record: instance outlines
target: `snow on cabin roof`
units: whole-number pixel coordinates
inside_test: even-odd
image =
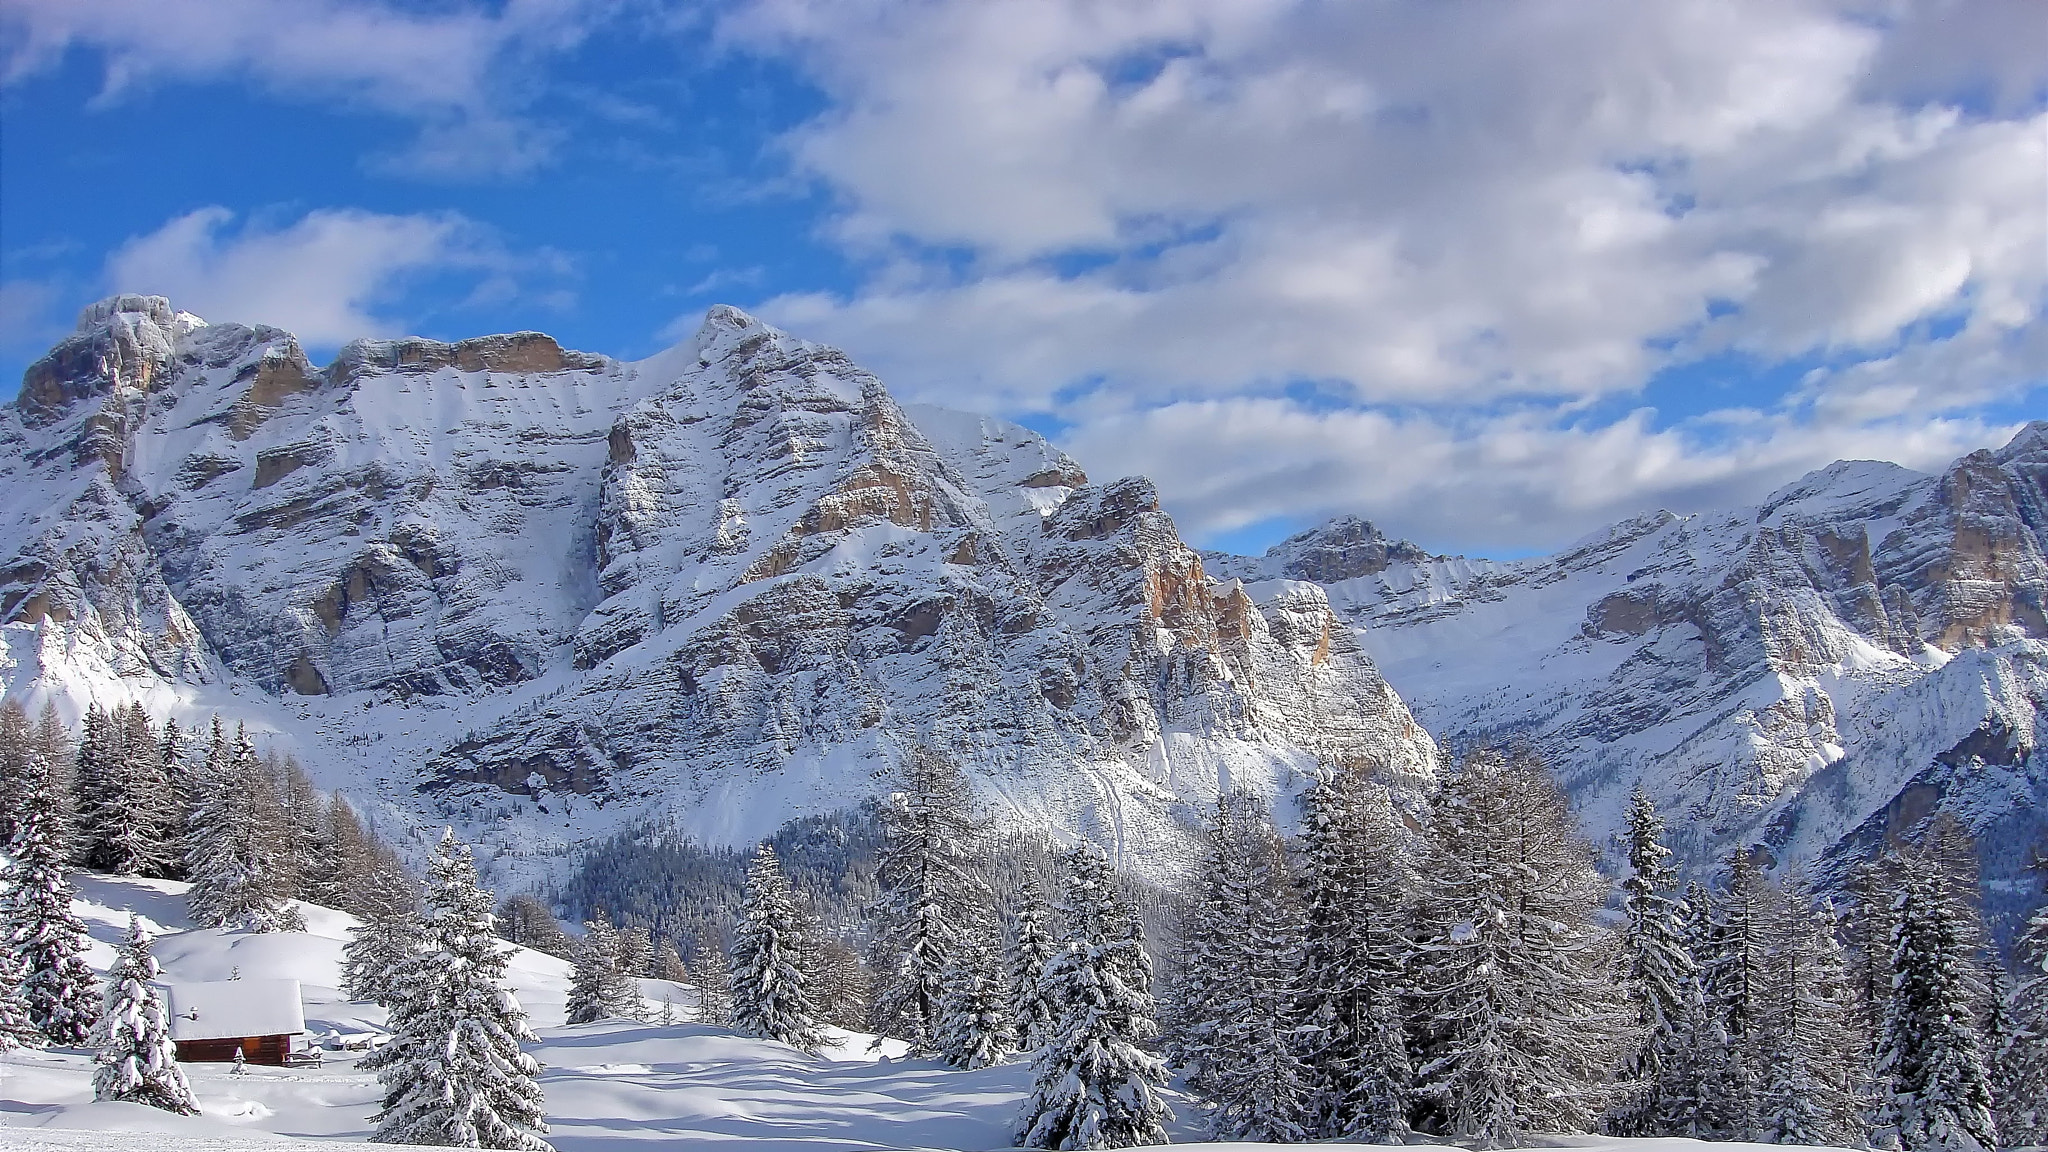
[[[172,1019],[172,1039],[182,1041],[299,1034],[305,1031],[299,981],[292,979],[246,979],[214,982],[186,982],[162,985]]]

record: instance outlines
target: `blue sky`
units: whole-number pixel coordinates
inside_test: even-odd
[[[1305,0],[503,0],[11,0],[0,8],[0,369],[17,376],[89,301],[114,290],[162,292],[203,317],[290,327],[319,358],[355,335],[545,329],[572,346],[637,358],[686,335],[709,303],[735,303],[805,336],[844,346],[904,397],[1011,416],[1052,435],[1099,478],[1145,472],[1193,539],[1248,551],[1332,514],[1360,514],[1433,548],[1509,556],[1552,548],[1614,519],[1659,505],[1685,511],[1743,502],[1837,457],[1876,457],[1930,469],[2048,412],[2048,7],[2028,0],[1834,1],[1331,5]]]

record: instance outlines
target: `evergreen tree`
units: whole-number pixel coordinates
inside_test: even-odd
[[[1241,791],[1220,796],[1201,872],[1201,896],[1183,933],[1190,996],[1180,1015],[1184,1037],[1177,1047],[1180,1061],[1190,1069],[1189,1084],[1211,1103],[1211,1130],[1218,1139],[1289,1143],[1306,1140],[1309,1099],[1308,1072],[1295,1050],[1293,991],[1302,949],[1302,918],[1294,900],[1283,847],[1262,797]]]
[[[355,886],[358,923],[350,929],[348,942],[344,946],[341,973],[345,993],[353,1000],[374,1002],[391,1009],[406,996],[405,981],[423,943],[420,922],[420,900],[417,888],[395,865],[377,867]]]
[[[403,992],[391,1009],[391,1041],[358,1065],[375,1071],[386,1092],[374,1141],[547,1152],[538,1065],[519,1045],[537,1041],[515,997],[503,987],[508,951],[492,929],[493,896],[479,887],[469,850],[445,832],[430,865],[421,924],[421,943],[405,973]]]
[[[1388,792],[1358,767],[1332,770],[1307,793],[1303,838],[1306,932],[1297,990],[1300,1035],[1311,1088],[1310,1135],[1378,1142],[1397,1141],[1407,1132],[1407,1107],[1413,1072],[1401,999],[1408,985],[1407,899],[1414,885],[1412,860]]]
[[[888,798],[881,811],[885,840],[876,866],[883,902],[875,949],[878,970],[873,1019],[877,1032],[907,1040],[913,1053],[935,1053],[947,980],[972,930],[962,922],[971,904],[986,904],[986,890],[968,868],[967,855],[976,834],[969,784],[956,765],[936,750],[917,745],[900,768],[903,787]]]
[[[156,854],[146,875],[168,879],[184,879],[185,819],[191,796],[191,782],[186,766],[185,734],[174,718],[167,718],[157,744],[155,778],[162,790],[148,806],[146,818],[152,825],[152,837],[156,846]]]
[[[621,938],[606,919],[601,914],[597,919],[586,923],[584,936],[576,947],[571,986],[568,994],[566,1023],[585,1024],[613,1018],[636,1018],[640,1007],[638,987],[625,972]]]
[[[198,1108],[177,1061],[168,1011],[153,982],[160,977],[160,968],[151,951],[151,938],[132,913],[124,943],[107,976],[104,1008],[94,1033],[97,1066],[94,1078],[94,1099],[130,1101],[182,1115],[198,1115]]]
[[[1622,941],[1626,993],[1635,1010],[1639,1042],[1628,1055],[1623,1068],[1628,1092],[1606,1123],[1612,1134],[1631,1136],[1661,1135],[1669,1064],[1682,1058],[1687,1009],[1684,1002],[1695,965],[1684,939],[1680,915],[1683,905],[1677,894],[1677,876],[1664,841],[1664,820],[1639,785],[1632,794],[1628,813],[1630,874],[1623,887],[1627,922]]]
[[[1995,1078],[1998,1132],[2008,1147],[2048,1144],[2048,904],[2033,913],[2014,948],[2018,971],[2004,999],[2004,1014],[2008,1024],[1997,1055]]]
[[[1166,1143],[1164,1123],[1170,1115],[1157,1090],[1167,1080],[1163,1062],[1143,1049],[1157,1032],[1152,997],[1132,975],[1146,969],[1142,937],[1134,931],[1136,920],[1123,905],[1106,858],[1091,845],[1081,844],[1066,855],[1067,887],[1062,909],[1066,940],[1047,966],[1044,981],[1058,1018],[1055,1034],[1034,1058],[1032,1088],[1019,1122],[1017,1143],[1037,1149],[1092,1149]]]
[[[105,870],[114,853],[108,841],[125,817],[112,793],[117,792],[122,756],[120,725],[95,701],[90,703],[84,717],[70,781],[70,846],[75,862],[82,867]]]
[[[939,1011],[941,1030],[933,1042],[939,1054],[953,1066],[972,1070],[997,1063],[1014,1048],[1014,1035],[1008,1007],[1005,984],[998,972],[994,954],[983,942],[969,941],[957,955],[949,972]]]
[[[1769,942],[1757,1038],[1761,1079],[1759,1136],[1768,1143],[1847,1146],[1863,1141],[1862,1118],[1867,1101],[1861,1087],[1865,1041],[1857,1032],[1853,984],[1829,909],[1815,907],[1803,885],[1795,883],[1773,894],[1766,913],[1765,931]]]
[[[1711,897],[1705,886],[1694,880],[1675,910],[1680,927],[1680,940],[1687,960],[1685,973],[1679,982],[1671,1025],[1672,1041],[1661,1067],[1655,1095],[1659,1106],[1650,1123],[1656,1134],[1703,1138],[1710,1135],[1711,1095],[1721,1079],[1720,1068],[1726,1049],[1726,1036],[1708,1007],[1704,976],[1698,958],[1711,952],[1715,933]]]
[[[628,978],[639,978],[652,976],[654,945],[651,934],[645,925],[630,924],[619,931],[620,972]]]
[[[94,792],[78,797],[84,858],[89,867],[121,875],[164,876],[171,870],[178,850],[174,839],[165,836],[177,821],[177,798],[165,773],[159,736],[141,703],[132,703],[99,720],[98,734],[89,730],[79,752],[79,779],[92,779]]]
[[[0,846],[10,844],[15,837],[21,804],[38,773],[33,728],[18,699],[0,700]]]
[[[217,721],[204,767],[194,781],[195,803],[188,816],[186,868],[193,884],[187,898],[194,921],[205,927],[244,926],[256,931],[274,930],[289,923],[278,889],[276,848],[268,833],[275,828],[269,816],[274,789],[243,728],[238,728],[233,744],[225,743]]]
[[[1892,987],[1879,1046],[1878,1067],[1881,1121],[1895,1128],[1898,1141],[1909,1152],[1935,1148],[1947,1152],[1976,1152],[1997,1147],[1988,1073],[1978,1029],[1978,1003],[1983,993],[1975,969],[1976,934],[1973,913],[1956,880],[1932,854],[1902,854],[1897,872],[1899,886],[1893,905],[1891,952]]]
[[[1589,846],[1577,837],[1566,799],[1543,766],[1531,758],[1475,752],[1440,794],[1431,824],[1430,856],[1418,919],[1419,1096],[1430,1103],[1442,1134],[1483,1147],[1517,1145],[1530,1133],[1583,1131],[1610,1101],[1608,1075],[1634,1039],[1608,939],[1593,923],[1607,892]]]
[[[47,756],[38,756],[35,773],[17,811],[16,835],[9,847],[5,876],[5,949],[22,975],[18,994],[30,1022],[49,1043],[68,1047],[83,1046],[98,1015],[98,993],[93,975],[82,956],[88,941],[84,925],[71,910],[74,893],[65,871],[69,858],[62,786]]]
[[[736,932],[731,987],[731,1010],[735,1025],[743,1032],[779,1041],[805,1051],[816,1051],[823,1044],[804,975],[795,962],[798,939],[794,898],[771,847],[763,843],[748,870],[743,918]]]
[[[1018,1044],[1023,1051],[1035,1052],[1047,1042],[1056,1021],[1042,981],[1046,966],[1057,950],[1050,928],[1051,911],[1033,885],[1028,885],[1011,917],[1005,964],[1009,984],[1010,1012]]]
[[[20,1047],[41,1047],[46,1041],[31,1019],[22,995],[25,971],[8,948],[0,947],[0,1055]]]

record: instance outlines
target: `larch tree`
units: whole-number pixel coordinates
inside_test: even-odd
[[[805,975],[797,964],[799,937],[794,896],[771,846],[764,842],[757,851],[747,873],[742,919],[735,932],[731,981],[731,1011],[735,1027],[744,1032],[785,1043],[804,1051],[817,1051],[823,1044]]]
[[[1623,1068],[1625,1094],[1606,1120],[1612,1134],[1628,1136],[1661,1135],[1666,1091],[1673,1064],[1685,1058],[1689,984],[1697,970],[1684,937],[1676,873],[1664,836],[1666,823],[1640,785],[1631,794],[1627,816],[1629,876],[1623,885],[1626,922],[1621,942],[1626,993],[1636,1015],[1637,1044],[1627,1055]]]
[[[914,1053],[935,1054],[949,974],[970,942],[973,907],[988,903],[986,890],[967,864],[976,835],[971,789],[955,762],[934,749],[920,745],[912,747],[899,768],[902,787],[888,797],[880,812],[884,838],[876,869],[883,900],[874,953],[877,963],[874,1014],[875,1031],[908,1041]]]
[[[344,992],[353,1000],[375,1002],[390,1009],[405,997],[405,982],[424,940],[420,925],[420,893],[417,885],[394,863],[376,868],[352,886],[357,924],[351,928],[343,952],[341,971]]]
[[[1768,946],[1762,984],[1756,1046],[1761,1079],[1758,1139],[1779,1144],[1851,1146],[1862,1143],[1867,1134],[1863,1120],[1868,1101],[1863,1084],[1865,1039],[1859,1034],[1855,991],[1830,908],[1817,905],[1803,883],[1795,881],[1773,891],[1764,911]]]
[[[96,1068],[93,1082],[95,1099],[133,1102],[182,1115],[196,1115],[200,1111],[178,1063],[168,1010],[155,984],[162,972],[151,950],[151,937],[132,913],[123,943],[107,975],[104,1007],[93,1034]]]
[[[1018,1124],[1016,1141],[1024,1147],[1052,1149],[1094,1149],[1166,1143],[1165,1121],[1171,1116],[1159,1092],[1167,1079],[1164,1063],[1144,1049],[1157,1033],[1154,1004],[1140,973],[1150,971],[1136,917],[1125,907],[1108,861],[1099,850],[1084,842],[1066,855],[1066,894],[1061,907],[1066,939],[1046,967],[1044,982],[1058,1019],[1052,1037],[1033,1059],[1031,1088]]]
[[[1722,1139],[1755,1140],[1762,1123],[1760,1038],[1769,947],[1767,928],[1770,887],[1751,851],[1740,848],[1729,856],[1727,882],[1712,901],[1713,923],[1706,950],[1699,955],[1707,1007],[1716,1029],[1717,1045],[1702,1101],[1707,1130]]]
[[[1720,1080],[1720,1069],[1726,1049],[1726,1036],[1708,1005],[1704,974],[1697,958],[1710,953],[1715,930],[1712,914],[1712,897],[1702,883],[1690,882],[1677,909],[1681,943],[1687,957],[1686,973],[1680,981],[1671,1026],[1674,1039],[1660,1069],[1657,1112],[1649,1120],[1655,1134],[1705,1138],[1713,1132],[1709,1122],[1709,1099]]]
[[[2012,1147],[2048,1144],[2048,904],[2034,911],[2014,946],[2017,971],[2005,998],[2004,1012],[2008,1025],[1994,1064],[1998,1131],[2004,1143]]]
[[[377,1072],[385,1093],[373,1140],[380,1142],[549,1152],[537,1063],[520,1045],[537,1041],[518,1002],[504,986],[509,948],[497,937],[492,924],[493,895],[481,888],[468,848],[455,839],[451,830],[444,834],[430,863],[420,927],[421,941],[408,966],[390,1016],[391,1041],[358,1065]]]
[[[626,974],[621,936],[601,913],[594,920],[586,922],[584,935],[575,948],[571,986],[568,993],[566,1022],[573,1025],[590,1023],[613,1018],[635,1019],[641,1006],[637,984]]]
[[[1431,844],[1417,919],[1418,1088],[1440,1134],[1481,1147],[1515,1146],[1534,1133],[1585,1131],[1606,1108],[1612,1096],[1611,1071],[1635,1041],[1629,1007],[1620,994],[1615,952],[1594,919],[1608,892],[1589,845],[1579,838],[1564,795],[1540,761],[1483,750],[1472,754],[1439,795],[1431,823]]]

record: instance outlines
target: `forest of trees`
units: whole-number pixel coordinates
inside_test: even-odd
[[[1203,854],[1177,892],[1136,883],[1091,844],[1058,847],[991,828],[959,767],[938,751],[910,749],[875,805],[794,822],[747,854],[637,831],[594,846],[562,890],[491,902],[463,845],[446,835],[417,882],[340,797],[322,794],[290,759],[258,754],[245,732],[156,725],[139,706],[90,711],[76,740],[50,710],[32,721],[13,703],[0,707],[0,1044],[96,1045],[105,1055],[104,1094],[178,1110],[190,1101],[167,1058],[147,934],[133,930],[103,993],[83,959],[85,930],[71,912],[70,869],[188,880],[194,920],[262,932],[295,928],[299,900],[343,908],[361,919],[343,955],[348,994],[391,1007],[395,1041],[376,1061],[389,1091],[379,1125],[394,1138],[491,1135],[499,1147],[545,1147],[523,1013],[495,988],[508,938],[573,960],[569,1020],[695,1018],[814,1050],[829,1026],[887,1036],[958,1068],[1028,1060],[1032,1079],[1015,1136],[1028,1148],[1118,1147],[1163,1141],[1173,1078],[1219,1140],[1400,1142],[1416,1135],[1493,1148],[1571,1132],[1974,1152],[2048,1141],[2048,910],[2038,909],[2002,957],[1981,923],[1975,849],[1961,824],[1939,815],[1823,892],[1753,848],[1714,862],[1674,859],[1661,815],[1640,789],[1631,799],[1621,874],[1604,875],[1550,770],[1530,753],[1472,750],[1426,799],[1398,799],[1366,765],[1326,765],[1302,800],[1296,837],[1262,795],[1224,793],[1202,829]],[[433,1105],[449,1076],[491,1067],[487,1112],[456,1118]],[[697,985],[692,1003],[651,1005],[635,983],[644,976]],[[467,1056],[435,1045],[454,1019],[479,1048]]]

